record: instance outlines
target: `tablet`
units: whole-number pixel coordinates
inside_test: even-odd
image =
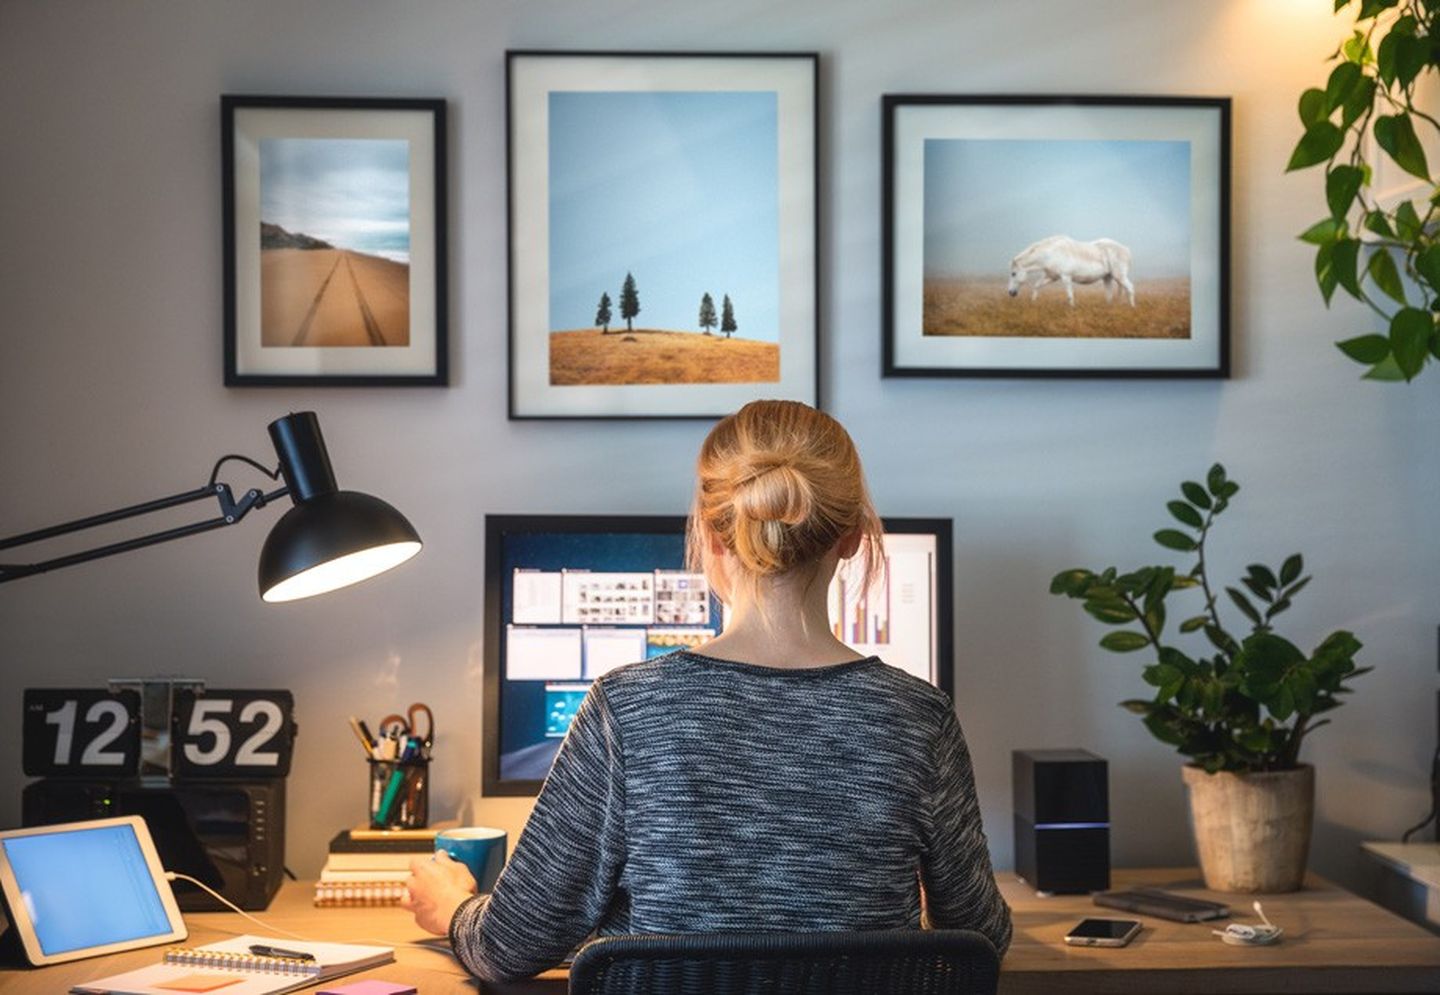
[[[144,819],[136,816],[0,831],[0,891],[11,923],[31,964],[39,966],[183,940],[188,934]]]

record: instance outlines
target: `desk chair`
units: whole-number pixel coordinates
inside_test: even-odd
[[[821,995],[827,993],[878,995],[994,995],[998,984],[999,960],[989,940],[972,931],[903,929],[871,932],[668,934],[633,935],[598,938],[581,949],[570,968],[570,995],[669,995],[675,993],[714,995]]]

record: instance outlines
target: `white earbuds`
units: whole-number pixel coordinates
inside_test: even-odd
[[[1264,924],[1259,926],[1236,923],[1229,924],[1224,930],[1212,930],[1213,934],[1218,936],[1227,944],[1243,946],[1262,945],[1269,945],[1278,941],[1283,934],[1283,929],[1270,922],[1261,904],[1257,899],[1252,906]]]

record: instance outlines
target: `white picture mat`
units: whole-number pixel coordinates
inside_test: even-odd
[[[235,107],[233,131],[235,291],[235,366],[237,376],[281,375],[392,376],[427,375],[436,372],[437,264],[436,251],[434,113],[429,110]],[[260,142],[279,138],[330,139],[399,139],[409,143],[410,209],[410,345],[403,347],[265,347],[261,346],[260,271]]]
[[[895,367],[981,369],[1203,369],[1217,367],[1224,316],[1220,314],[1223,236],[1220,224],[1222,187],[1221,111],[1216,107],[1072,105],[900,105],[894,108],[893,185],[893,354]],[[1191,187],[1190,222],[1191,337],[1184,341],[1152,339],[1045,339],[999,336],[923,336],[924,210],[925,139],[1015,140],[1174,141],[1189,142]]]
[[[511,61],[510,122],[511,410],[516,417],[666,416],[723,415],[759,397],[816,401],[816,310],[815,69],[811,58],[520,55]],[[780,381],[756,384],[551,385],[549,363],[549,95],[552,91],[599,92],[695,91],[718,92],[760,91],[776,93],[779,161],[779,309]]]

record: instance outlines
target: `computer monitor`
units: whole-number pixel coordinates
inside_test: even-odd
[[[703,576],[685,569],[685,517],[678,516],[487,515],[486,522],[483,791],[488,795],[532,795],[537,793],[590,682],[611,669],[703,643],[724,630],[724,610]],[[950,519],[884,518],[886,570],[869,590],[844,563],[829,590],[831,618],[836,636],[862,654],[873,654],[953,693],[952,528]]]

